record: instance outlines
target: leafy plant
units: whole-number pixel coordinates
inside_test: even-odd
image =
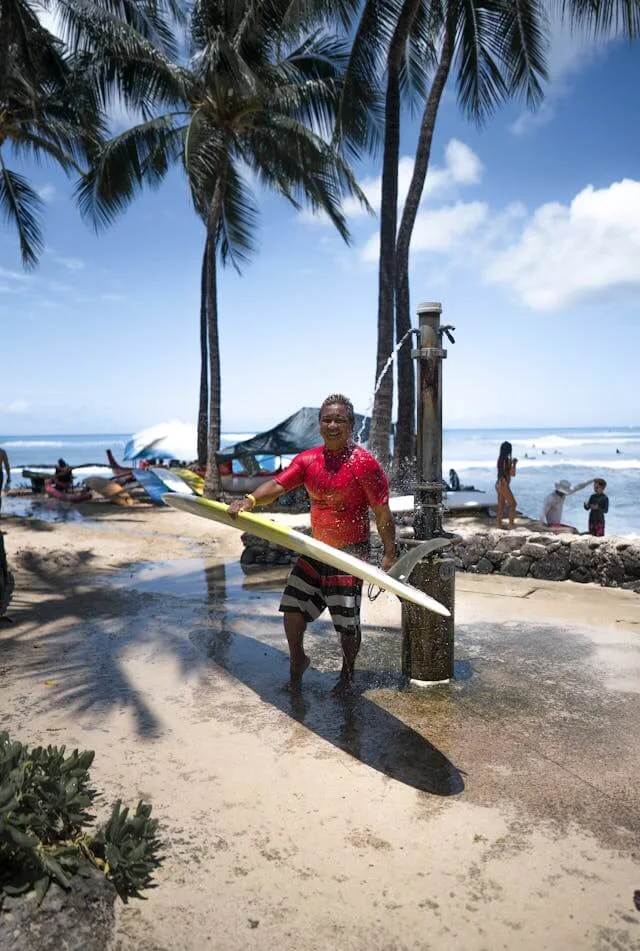
[[[97,791],[91,786],[89,770],[94,758],[94,751],[65,753],[65,747],[36,747],[32,749],[10,738],[7,732],[0,732],[0,895],[19,895],[34,887],[39,903],[43,899],[52,881],[67,889],[72,886],[72,878],[83,862],[90,862],[103,871],[124,902],[130,897],[141,897],[141,890],[150,887],[154,870],[162,861],[160,840],[157,836],[158,820],[150,818],[151,806],[140,801],[133,817],[129,818],[129,809],[117,800],[107,824],[92,835],[82,830],[95,820],[89,810],[97,797]]]

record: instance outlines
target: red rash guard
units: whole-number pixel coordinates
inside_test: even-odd
[[[307,450],[297,455],[289,466],[275,477],[278,483],[288,492],[304,484],[311,500],[311,524],[313,537],[337,548],[369,540],[369,507],[374,507],[388,503],[389,487],[385,473],[374,457],[360,447],[351,445],[340,451],[332,451],[323,446]]]

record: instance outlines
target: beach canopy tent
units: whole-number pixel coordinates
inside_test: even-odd
[[[304,407],[297,412],[269,430],[220,450],[216,455],[218,463],[240,459],[245,463],[255,457],[277,457],[294,455],[302,451],[322,444],[319,426],[319,408]],[[354,436],[359,442],[366,443],[369,434],[370,418],[356,413]]]
[[[172,459],[189,462],[197,458],[197,430],[195,425],[176,421],[161,423],[134,434],[127,443],[124,450],[124,459],[133,461],[149,459]]]

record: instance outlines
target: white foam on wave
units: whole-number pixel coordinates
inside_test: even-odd
[[[615,459],[578,459],[553,456],[547,459],[518,459],[518,470],[525,468],[547,468],[570,467],[593,469],[635,470],[640,469],[640,459],[635,458]],[[442,465],[445,473],[449,468],[453,468],[460,473],[466,470],[495,470],[496,466],[495,461],[471,460],[459,460],[447,461]]]
[[[603,446],[610,445],[614,446],[634,444],[640,444],[640,434],[635,436],[610,434],[605,435],[599,434],[581,434],[577,436],[567,436],[551,435],[530,439],[513,439],[514,446],[522,446],[528,449],[535,445],[535,449],[550,449],[568,447],[575,448],[579,446]]]

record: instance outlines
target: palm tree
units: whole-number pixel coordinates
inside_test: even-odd
[[[507,96],[525,93],[531,104],[539,100],[544,72],[544,16],[551,3],[540,0],[439,0],[417,4],[414,21],[408,22],[413,0],[367,0],[362,8],[344,4],[358,20],[355,31],[352,20],[348,22],[355,35],[343,98],[352,112],[359,85],[375,86],[381,77],[381,58],[385,69],[384,145],[380,226],[378,333],[375,381],[389,359],[394,344],[394,306],[398,297],[400,307],[395,336],[400,341],[410,327],[407,270],[404,262],[419,201],[429,161],[431,139],[441,96],[451,69],[457,67],[459,100],[468,114],[481,122]],[[397,218],[397,168],[399,152],[400,97],[398,93],[398,57],[416,89],[432,74],[418,146],[416,175],[398,234],[398,251],[391,238]],[[640,32],[640,0],[557,0],[557,5],[573,23],[589,26],[596,34],[609,34],[614,27],[631,38]],[[414,373],[408,345],[398,354],[399,410],[396,459],[411,456],[414,439]],[[393,390],[392,370],[388,371],[374,399],[370,445],[379,458],[388,458]],[[432,30],[432,44],[427,43],[417,20]],[[455,31],[447,39],[446,22]]]
[[[424,78],[433,56],[429,5],[423,0],[368,0],[362,9],[354,8],[359,17],[353,40],[336,127],[337,137],[359,155],[364,151],[376,151],[380,140],[379,127],[383,128],[382,188],[380,215],[380,250],[379,254],[377,342],[374,402],[368,446],[383,463],[388,462],[393,396],[393,372],[384,372],[394,344],[395,256],[397,218],[401,102],[404,96],[411,103],[424,96]],[[386,71],[385,95],[382,106],[374,92],[380,85]]]
[[[353,194],[365,202],[349,167],[324,137],[331,127],[345,53],[342,44],[300,17],[289,17],[289,27],[282,26],[292,5],[275,0],[242,4],[226,0],[214,4],[201,0],[194,5],[190,27],[191,58],[188,69],[172,63],[153,45],[130,32],[113,31],[103,45],[126,102],[137,109],[148,108],[151,101],[170,110],[148,118],[106,143],[80,190],[81,209],[99,226],[108,222],[145,186],[158,184],[175,161],[183,162],[195,208],[206,228],[206,251],[203,269],[206,304],[209,390],[206,494],[212,498],[222,493],[216,458],[220,437],[220,362],[217,303],[217,258],[240,267],[252,252],[257,210],[244,170],[299,208],[305,202],[327,214],[345,240],[349,238],[341,206],[342,197]]]
[[[43,245],[41,222],[43,203],[37,192],[25,177],[10,167],[10,156],[51,160],[69,174],[80,174],[87,166],[89,157],[104,131],[104,125],[95,91],[85,77],[81,61],[67,53],[58,39],[42,26],[27,0],[0,0],[0,210],[17,231],[22,261],[25,269],[37,266]]]
[[[432,140],[441,99],[452,68],[457,70],[456,80],[459,103],[464,113],[475,122],[481,123],[510,96],[524,96],[528,105],[535,109],[543,96],[542,83],[546,77],[546,20],[539,0],[447,0],[439,13],[439,54],[421,122],[412,177],[402,215],[395,248],[396,308],[396,337],[400,341],[411,328],[411,315],[409,289],[409,248],[429,165]],[[410,471],[415,453],[415,390],[414,369],[408,346],[403,346],[398,355],[398,415],[395,452],[396,471]]]

